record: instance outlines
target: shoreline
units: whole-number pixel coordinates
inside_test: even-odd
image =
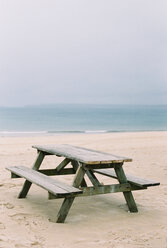
[[[130,130],[122,131],[115,131],[97,130],[87,130],[83,131],[31,131],[10,131],[12,132],[5,131],[1,131],[0,134],[0,138],[7,137],[43,137],[48,136],[46,137],[53,136],[60,136],[77,135],[99,135],[108,134],[112,134],[119,133],[117,134],[130,133],[156,133],[167,132],[167,130],[136,130],[128,131]]]

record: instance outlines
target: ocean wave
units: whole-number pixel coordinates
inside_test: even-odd
[[[113,131],[105,130],[51,130],[47,131],[0,131],[0,136],[13,136],[36,135],[51,135],[58,134],[56,135],[63,134],[86,134],[107,133],[111,132]]]
[[[66,133],[68,134],[69,133],[84,133],[82,134],[87,133],[107,133],[112,131],[106,130],[64,130],[62,131],[49,131],[47,132],[51,134],[58,133],[56,134],[63,133],[61,134]]]
[[[43,136],[51,135],[76,134],[99,134],[112,133],[129,132],[134,132],[147,131],[151,131],[149,130],[57,130],[53,131],[51,130],[49,131],[0,131],[0,135],[1,137],[6,136],[36,136],[45,135]],[[163,130],[159,130],[157,131],[161,131]]]
[[[111,131],[108,130],[85,130],[84,133],[107,133]]]
[[[53,133],[58,134],[61,133],[59,134],[64,133],[85,133],[85,131],[73,130],[74,131],[68,130],[59,130],[55,131],[47,131],[47,133],[51,134],[55,134]]]

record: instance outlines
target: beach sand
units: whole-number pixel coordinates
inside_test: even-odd
[[[0,137],[0,244],[0,248],[67,248],[99,248],[103,247],[108,248],[167,248],[167,132],[138,132],[136,133],[84,134],[54,136],[32,137]],[[136,191],[133,193],[138,207],[139,213],[129,213],[122,193],[110,194],[88,197],[82,197],[76,198],[64,224],[53,223],[52,219],[56,216],[63,199],[48,200],[46,191],[35,185],[33,185],[26,199],[16,199],[24,181],[23,179],[10,179],[10,172],[4,168],[8,166],[21,165],[31,167],[36,157],[36,150],[30,147],[38,144],[70,144],[98,150],[132,158],[134,162],[124,163],[124,170],[128,173],[155,181],[160,182],[161,186],[151,187],[146,190]],[[43,167],[53,168],[60,159],[55,156],[49,156],[44,160]],[[65,176],[60,178],[68,183],[71,183],[71,176]],[[110,183],[111,178],[106,178],[99,176],[100,181]]]

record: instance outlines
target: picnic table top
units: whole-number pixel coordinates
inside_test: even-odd
[[[124,157],[115,155],[108,153],[98,151],[80,147],[76,146],[69,145],[65,144],[60,144],[62,145],[36,145],[31,147],[35,148],[40,151],[45,152],[49,154],[60,156],[73,160],[79,161],[79,162],[87,164],[104,164],[115,163],[130,162],[133,160],[130,158]]]

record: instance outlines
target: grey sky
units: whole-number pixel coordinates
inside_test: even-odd
[[[18,106],[30,104],[61,103],[98,103],[155,104],[167,104],[167,6],[167,0],[161,0],[57,0],[0,0],[0,106]]]

